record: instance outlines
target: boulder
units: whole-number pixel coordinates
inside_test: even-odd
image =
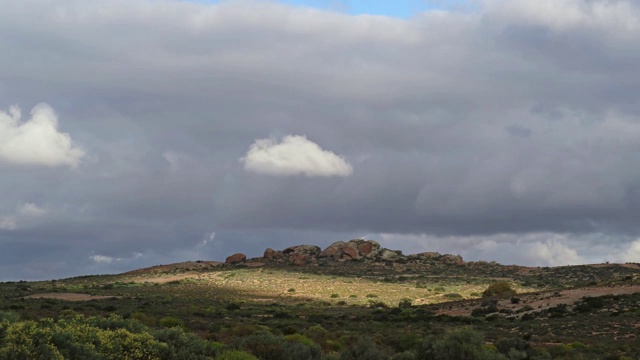
[[[284,256],[283,255],[281,251],[277,251],[271,248],[267,248],[264,253],[263,257],[268,260],[272,260],[271,261],[282,258]]]
[[[387,249],[384,249],[380,252],[379,257],[384,260],[394,260],[398,259],[402,257],[402,253],[399,251],[395,251]]]
[[[350,242],[342,249],[343,255],[342,259],[343,258],[347,259],[358,260],[360,259],[360,255],[356,244]]]
[[[315,256],[319,254],[320,254],[321,250],[320,247],[313,245],[296,245],[298,246],[293,246],[285,249],[281,252],[285,255],[296,254],[307,254],[311,256]]]
[[[446,263],[458,265],[464,265],[465,263],[460,255],[456,255],[447,254],[440,256],[439,260]]]
[[[370,257],[374,252],[380,248],[380,244],[374,241],[368,240],[367,240],[360,242],[357,246],[359,253],[366,257]]]
[[[337,259],[341,258],[343,252],[342,250],[346,244],[344,241],[339,241],[332,244],[319,254],[320,257],[331,257]]]
[[[236,253],[227,257],[225,261],[226,264],[235,264],[246,261],[247,258],[245,254],[240,253]]]
[[[315,258],[313,257],[309,254],[293,254],[293,255],[289,257],[289,261],[291,264],[299,266],[308,265],[314,262]]]

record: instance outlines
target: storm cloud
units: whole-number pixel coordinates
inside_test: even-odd
[[[462,253],[466,258],[540,265],[606,261],[639,261],[640,213],[640,5],[632,0],[485,0],[466,3],[447,11],[431,10],[409,19],[337,13],[256,1],[228,1],[215,4],[146,0],[41,2],[0,0],[0,249],[0,272],[5,279],[34,279],[117,271],[176,261],[223,258],[236,250],[259,256],[265,248],[310,243],[322,245],[355,237],[368,237],[405,252],[434,251]],[[34,109],[27,118],[18,109]]]

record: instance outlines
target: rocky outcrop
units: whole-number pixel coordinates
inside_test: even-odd
[[[307,254],[311,256],[315,256],[319,254],[321,251],[320,247],[312,245],[297,245],[299,246],[294,246],[287,248],[281,252],[285,255],[298,254]]]
[[[271,248],[267,248],[264,253],[263,258],[270,261],[276,261],[279,259],[283,258],[283,253],[280,251],[275,250]]]
[[[374,262],[394,263],[392,265],[412,263],[423,263],[430,267],[437,263],[446,266],[461,266],[466,264],[460,255],[441,254],[437,252],[427,252],[406,256],[400,251],[383,248],[376,241],[360,239],[355,239],[348,241],[336,241],[323,250],[318,246],[310,245],[300,245],[292,246],[280,251],[269,248],[265,250],[262,258],[250,259],[257,264],[270,263],[287,264],[299,266],[318,265],[323,265],[335,262]],[[238,253],[230,256],[226,260],[227,264],[247,263],[245,254]]]
[[[319,258],[333,258],[334,260],[347,261],[353,260],[374,259],[382,253],[384,249],[381,248],[379,243],[371,240],[355,239],[348,242],[340,241],[333,243],[319,254]]]
[[[237,253],[227,257],[225,261],[226,264],[235,264],[240,263],[246,261],[247,258],[245,254],[241,253]]]
[[[424,252],[422,253],[416,254],[416,256],[421,258],[428,259],[436,258],[436,259],[442,256],[439,252]]]
[[[445,263],[456,265],[464,265],[465,263],[460,255],[456,255],[446,254],[441,256],[438,260]]]
[[[281,251],[279,251],[269,248],[265,250],[263,257],[264,260],[277,263],[286,263],[300,266],[312,264],[316,263],[317,257],[321,251],[320,247],[312,245],[298,245],[289,247]]]
[[[331,257],[337,259],[341,257],[343,253],[342,249],[347,245],[344,241],[337,241],[332,244],[323,251],[321,252],[319,256],[322,257]]]
[[[411,260],[422,261],[435,262],[448,265],[454,265],[461,266],[466,264],[463,259],[460,255],[445,254],[441,254],[437,252],[425,252],[417,254],[408,256]]]

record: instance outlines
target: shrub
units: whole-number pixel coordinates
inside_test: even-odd
[[[291,342],[295,342],[303,344],[311,347],[316,345],[316,343],[308,337],[304,335],[300,334],[292,334],[284,337],[285,340]]]
[[[340,355],[340,360],[386,360],[387,358],[377,347],[375,343],[368,337],[359,337],[356,341],[352,346],[342,351]]]
[[[321,357],[321,348],[311,340],[302,335],[298,337],[294,336],[291,341],[287,341],[283,338],[272,334],[268,332],[260,332],[238,340],[235,345],[241,349],[249,352],[262,360],[319,360]]]
[[[408,298],[404,298],[400,300],[398,307],[401,308],[410,308],[412,305],[412,300]]]
[[[456,293],[447,293],[449,294],[444,294],[443,297],[449,299],[461,299],[463,298],[460,294]]]
[[[181,328],[173,327],[175,328],[165,329],[154,332],[155,338],[167,345],[167,350],[162,354],[162,359],[171,360],[189,359],[196,360],[205,360],[218,355],[218,349],[216,345],[201,338],[194,334],[184,332]]]
[[[482,296],[486,298],[495,297],[505,297],[512,296],[517,294],[515,290],[513,290],[511,286],[508,282],[504,281],[500,281],[489,285],[487,289],[483,292]]]
[[[409,351],[405,351],[405,352],[398,353],[392,356],[391,359],[392,360],[413,360],[415,359],[415,355],[414,353]]]
[[[224,352],[224,353],[215,359],[219,360],[258,360],[258,358],[252,354],[244,351],[232,350],[230,351]]]
[[[116,316],[105,318],[94,317],[86,318],[80,315],[69,314],[59,320],[43,319],[37,322],[33,321],[1,322],[0,341],[3,345],[0,349],[0,359],[103,359],[107,360],[124,358],[131,359],[206,359],[216,355],[217,351],[214,345],[192,334],[185,333],[179,328],[157,331],[150,329],[135,321]]]
[[[0,322],[6,321],[10,323],[12,323],[17,322],[20,318],[20,316],[14,312],[0,311]]]
[[[278,360],[282,358],[282,354],[284,351],[285,343],[283,339],[268,332],[259,332],[240,339],[236,342],[236,345],[239,349],[247,351],[251,353],[262,360]]]
[[[481,333],[479,333],[469,328],[462,328],[451,331],[444,336],[431,336],[427,337],[422,345],[418,347],[415,358],[420,360],[424,359],[441,360],[461,359],[468,360],[506,359],[502,355],[492,350],[483,347],[484,339]]]
[[[183,327],[183,322],[179,319],[172,317],[165,317],[160,320],[159,324],[163,327],[168,328],[179,327]]]

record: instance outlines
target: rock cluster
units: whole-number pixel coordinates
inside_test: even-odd
[[[441,254],[437,252],[425,252],[409,256],[414,259],[423,260],[429,260],[436,261],[440,263],[452,265],[458,265],[460,266],[465,264],[463,258],[459,255],[445,254]]]
[[[317,257],[321,250],[318,246],[310,245],[299,245],[295,246],[289,247],[281,251],[274,250],[270,248],[265,250],[263,257],[266,261],[288,263],[301,266],[302,265],[312,264],[317,262]]]
[[[263,257],[264,261],[297,265],[309,265],[316,264],[320,261],[334,260],[339,262],[350,261],[362,261],[393,260],[401,258],[403,254],[399,251],[395,251],[383,248],[376,242],[371,240],[355,239],[347,242],[339,241],[332,244],[322,251],[318,246],[308,245],[303,245],[293,246],[280,251],[269,248],[265,250]]]
[[[381,247],[378,242],[370,240],[356,239],[348,241],[336,241],[323,250],[318,246],[310,245],[302,245],[292,246],[280,251],[269,248],[265,250],[262,258],[252,259],[256,264],[273,263],[288,264],[300,266],[331,262],[348,262],[352,261],[367,262],[404,262],[408,260],[419,261],[437,261],[444,264],[459,265],[465,264],[459,255],[442,254],[435,252],[427,252],[414,255],[404,256],[400,250],[391,250]],[[226,258],[226,264],[236,264],[245,263],[247,259],[244,254],[238,253]]]
[[[380,260],[394,260],[402,257],[402,253],[399,251],[395,251],[383,248],[381,248],[379,243],[371,240],[355,239],[348,242],[339,241],[332,244],[319,254],[319,258],[332,258],[339,261],[360,260],[371,260],[375,259]]]

